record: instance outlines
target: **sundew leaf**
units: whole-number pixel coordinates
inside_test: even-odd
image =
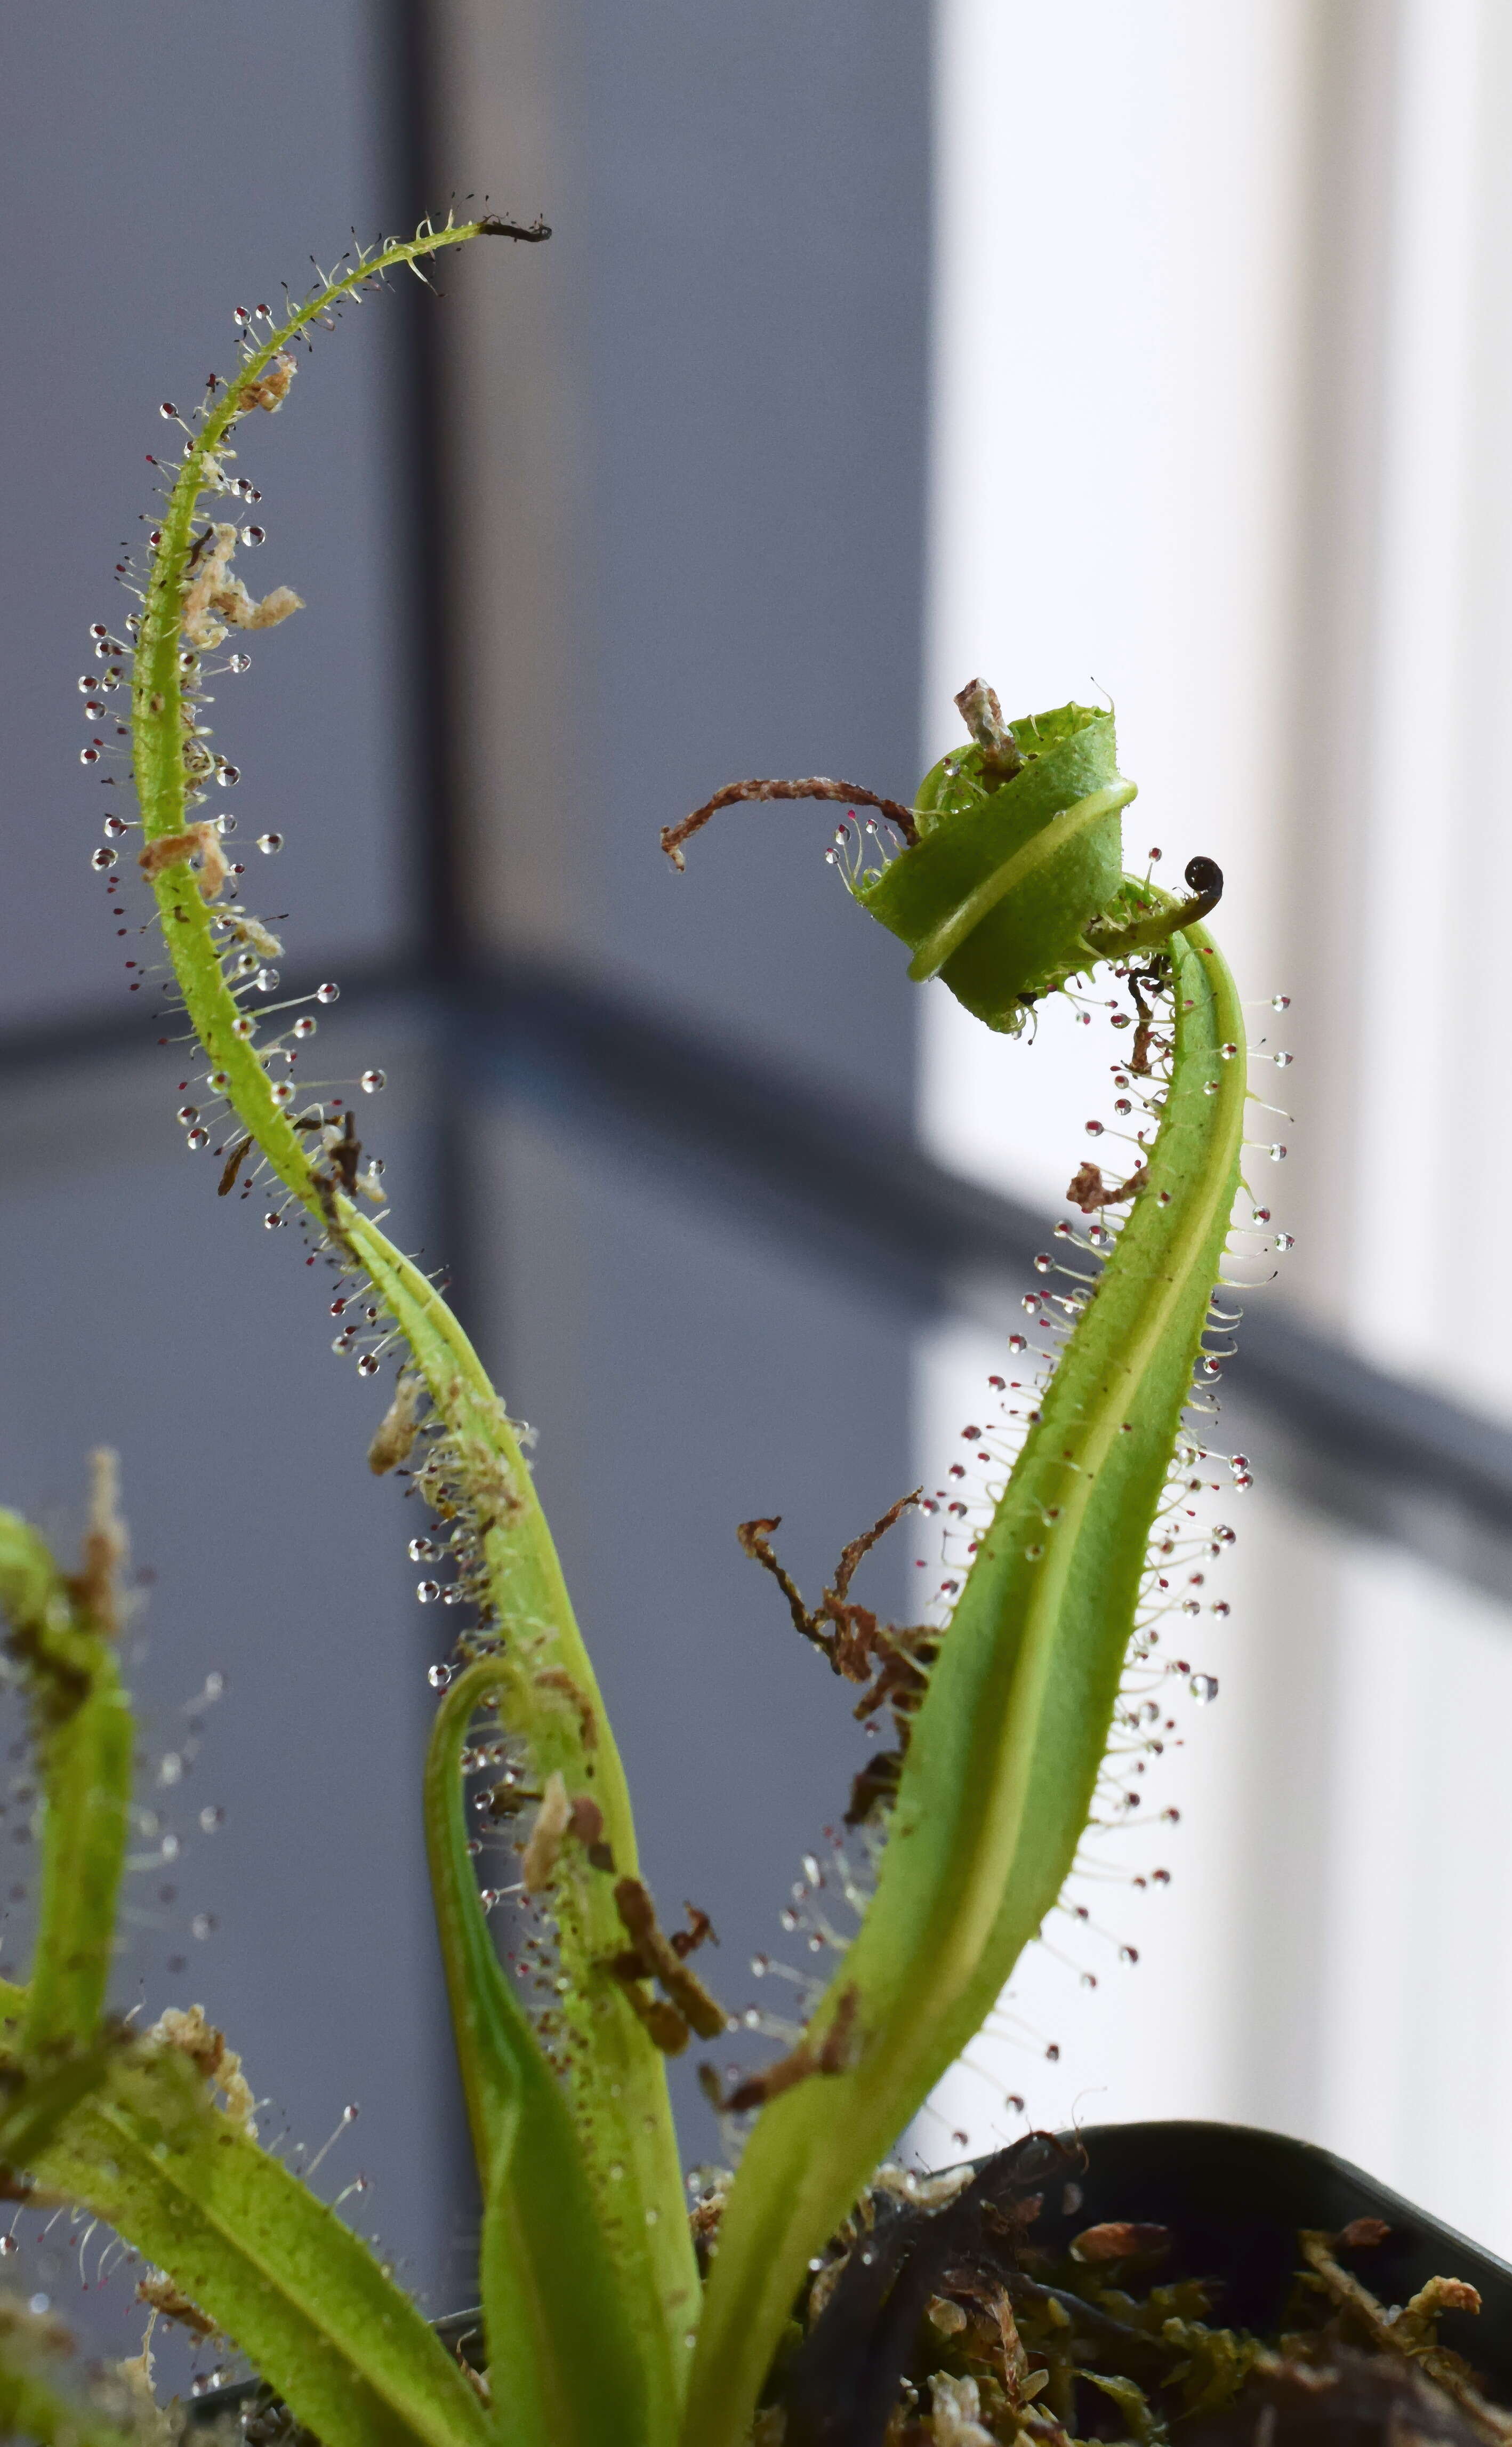
[[[676,2394],[666,2372],[654,2413],[626,2323],[622,2267],[648,2254],[649,2229],[600,2215],[576,2138],[567,2096],[546,2061],[516,1991],[500,1963],[482,1908],[468,1846],[459,1756],[476,1711],[500,1695],[500,1665],[486,1659],[473,1665],[446,1694],[433,1728],[425,1782],[425,1823],[440,1939],[483,2197],[481,2281],[490,2385],[512,2438],[551,2447],[611,2447],[671,2436]]]
[[[1069,1875],[1091,1809],[1140,1594],[1148,1537],[1187,1400],[1238,1185],[1245,1097],[1243,1032],[1233,982],[1206,931],[1196,925],[1170,939],[1175,1037],[1171,1073],[1145,1184],[1063,1355],[964,1585],[913,1730],[872,1904],[808,2030],[817,2053],[828,2033],[846,2033],[844,2069],[809,2078],[769,2101],[757,2119],[725,2208],[686,2408],[686,2447],[737,2447],[812,2255],[822,2250],[904,2126],[981,2024]]]
[[[133,760],[144,838],[141,860],[156,897],[165,945],[216,1094],[224,1098],[256,1157],[306,1215],[407,1348],[411,1379],[388,1451],[399,1455],[426,1405],[442,1433],[428,1448],[422,1482],[441,1510],[471,1542],[487,1644],[506,1643],[496,1679],[502,1724],[527,1750],[534,1772],[596,1802],[619,1873],[633,1875],[637,1852],[627,1788],[603,1703],[516,1430],[461,1327],[433,1284],[356,1205],[353,1171],[324,1107],[294,1112],[285,1080],[270,1079],[254,1017],[232,990],[239,962],[280,949],[263,923],[223,894],[229,871],[209,822],[193,814],[216,768],[205,740],[195,642],[216,604],[230,602],[228,527],[200,524],[200,501],[226,488],[230,433],[242,416],[283,397],[290,343],[387,272],[487,232],[489,222],[447,223],[358,259],[304,303],[249,356],[192,435],[158,532],[138,635],[133,679]],[[618,2264],[625,2324],[640,2359],[647,2402],[668,2404],[687,2356],[672,2343],[686,2330],[697,2283],[662,2059],[601,1963],[623,1942],[609,1880],[574,1851],[563,1855],[552,1898],[573,2044],[563,2053],[574,2131],[603,2225],[623,2219],[641,2232],[644,2247]],[[275,593],[234,616],[269,626],[294,606]]]
[[[40,1904],[34,1964],[28,1998],[25,2047],[34,2052],[91,2042],[102,2026],[114,1940],[116,1906],[123,1862],[132,1774],[133,1721],[115,1657],[111,1508],[93,1523],[85,1540],[85,1567],[73,1577],[63,1574],[40,1536],[14,1513],[0,1511],[0,1607],[9,1622],[8,1648],[22,1676],[28,1696],[41,1793]],[[97,1455],[98,1473],[113,1484],[108,1458]]]
[[[484,2447],[491,2430],[475,2389],[425,2319],[337,2214],[206,2099],[188,2060],[163,2048],[138,2056],[116,2070],[106,2094],[83,2101],[26,2169],[44,2188],[62,2192],[124,2235],[228,2335],[327,2447]]]

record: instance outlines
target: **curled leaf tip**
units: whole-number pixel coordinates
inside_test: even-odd
[[[539,215],[533,224],[520,224],[493,215],[485,215],[479,220],[478,227],[480,235],[503,237],[526,243],[538,243],[547,241],[552,236],[552,229]]]

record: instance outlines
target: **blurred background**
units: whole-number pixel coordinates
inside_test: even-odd
[[[1507,783],[1496,747],[1512,654],[1512,25],[1494,0],[614,0],[83,1],[5,26],[7,890],[0,907],[0,1491],[71,1538],[91,1444],[120,1447],[142,1585],[143,1817],[122,1993],[147,2012],[199,1999],[240,2049],[297,2162],[361,2104],[317,2177],[440,2311],[466,2293],[473,2220],[423,1883],[417,1771],[444,1622],[416,1606],[404,1508],[363,1466],[380,1397],[329,1356],[328,1288],[185,1159],[180,1067],[134,927],[87,863],[113,799],[79,763],[92,621],[122,622],[113,570],[151,512],[162,418],[231,362],[233,313],[301,289],[348,244],[473,194],[555,227],[546,249],[485,245],[348,316],[241,449],[268,537],[248,581],[294,584],[310,608],[220,688],[217,741],[239,767],[236,842],[284,833],[254,904],[288,922],[287,986],[341,981],[319,1042],[333,1080],[377,1064],[396,1231],[453,1269],[456,1300],[514,1408],[539,1426],[539,1475],[627,1755],[657,1891],[710,1909],[732,2004],[857,1760],[843,1702],[733,1541],[738,1520],[780,1512],[785,1559],[816,1589],[844,1539],[954,1457],[1078,1162],[1107,1048],[1051,1013],[1033,1047],[987,1039],[859,918],[822,860],[822,809],[737,810],[672,878],[655,834],[731,777],[832,771],[902,798],[957,732],[952,695],[981,670],[1014,711],[1110,692],[1139,797],[1127,842],[1224,864],[1222,931],[1276,1070],[1251,1179],[1297,1244],[1250,1308],[1218,1441],[1252,1464],[1223,1503],[1238,1540],[1169,1688],[1215,1676],[1219,1705],[1179,1708],[1143,1828],[1099,1855],[1096,1922],[1025,1964],[1010,2011],[912,2136],[935,2161],[1064,2116],[1229,2115],[1324,2141],[1497,2248],[1512,2250],[1505,1731],[1512,1706],[1512,1297],[1480,1245],[1505,1206]],[[25,1958],[29,1794],[19,1758],[0,1823],[1,1965]],[[71,2256],[96,2295],[101,2238],[22,2224],[23,2271],[72,2305]],[[939,1559],[923,1527],[868,1564],[870,1603],[898,1614]],[[689,2154],[715,2141],[690,2090]]]

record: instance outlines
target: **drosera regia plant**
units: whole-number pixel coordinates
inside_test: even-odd
[[[239,364],[180,427],[134,616],[94,633],[103,670],[85,764],[128,741],[137,816],[110,815],[95,866],[145,891],[203,1076],[178,1119],[219,1183],[266,1193],[265,1221],[296,1224],[333,1269],[338,1342],[389,1395],[368,1456],[374,1472],[408,1474],[435,1519],[409,1550],[465,1622],[439,1688],[421,1799],[455,2038],[483,2205],[478,2271],[483,2369],[466,2373],[365,2244],[259,2140],[235,2054],[197,2009],[172,2009],[142,2036],[111,2020],[107,1986],[130,1791],[133,1731],[117,1662],[119,1527],[112,1472],[102,1463],[82,1566],[66,1572],[22,1520],[0,1516],[0,1577],[12,1672],[28,1695],[42,1798],[43,1906],[29,1981],[1,1988],[0,2152],[12,2182],[97,2216],[153,2262],[158,2303],[231,2340],[327,2447],[727,2447],[783,2436],[769,2383],[809,2285],[892,2152],[935,2086],[982,2026],[1066,1885],[1131,1721],[1126,1674],[1144,1658],[1215,1363],[1208,1346],[1245,1145],[1245,1031],[1231,977],[1203,922],[1222,885],[1209,861],[1193,861],[1184,898],[1125,873],[1112,714],[1075,705],[1011,723],[980,681],[961,692],[969,742],[935,768],[909,806],[823,778],[733,785],[663,837],[671,859],[721,806],[814,796],[877,811],[836,843],[853,896],[991,1028],[1018,1035],[1043,998],[1111,980],[1120,1005],[1121,1114],[1141,1114],[1123,1179],[1084,1162],[1071,1185],[1077,1261],[1026,1301],[1053,1367],[1012,1359],[1030,1392],[950,1605],[917,1626],[886,1624],[850,1595],[857,1565],[913,1497],[886,1508],[812,1606],[785,1574],[766,1519],[742,1526],[746,1550],[779,1581],[797,1629],[858,1692],[854,1713],[891,1736],[852,1787],[835,1878],[857,1923],[847,1942],[815,1906],[834,1976],[799,1988],[803,2017],[766,2067],[735,2080],[703,2068],[736,2164],[688,2210],[665,2075],[667,2058],[735,2026],[694,1962],[707,1922],[669,1930],[639,1874],[631,1796],[515,1422],[435,1284],[381,1229],[382,1184],[348,1103],[300,1091],[298,1055],[335,990],[269,1004],[283,943],[253,909],[210,794],[236,775],[206,726],[206,680],[242,665],[239,633],[278,627],[300,607],[286,587],[254,598],[234,568],[252,486],[236,471],[235,434],[288,401],[302,342],[332,324],[343,302],[481,235],[546,236],[490,219],[447,223],[350,257],[283,320],[238,313]],[[0,2320],[0,2367],[31,2392],[24,2426],[49,2439],[153,2425],[140,2365],[125,2407],[56,2394]],[[480,1829],[510,1863],[499,1887],[481,1885]],[[507,1968],[488,1914],[508,1894],[515,1918]]]

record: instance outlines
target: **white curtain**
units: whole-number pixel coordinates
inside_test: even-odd
[[[1118,703],[1122,766],[1142,787],[1125,825],[1130,854],[1214,855],[1228,876],[1219,927],[1253,1005],[1253,1043],[1297,1058],[1254,1082],[1286,1114],[1257,1115],[1256,1136],[1289,1149],[1251,1174],[1298,1244],[1276,1291],[1374,1359],[1492,1414],[1512,1410],[1512,1301],[1484,1247],[1506,1198],[1512,1012],[1500,914],[1512,907],[1512,775],[1502,749],[1512,653],[1512,11],[1480,0],[940,0],[932,598],[924,700],[931,754],[960,734],[950,698],[980,670],[1015,713],[1106,691]],[[1512,2116],[1494,2106],[1512,2039],[1512,1943],[1503,1926],[1512,1620],[1505,1608],[1298,1510],[1262,1484],[1230,1508],[1240,1537],[1227,1587],[1234,1617],[1201,1630],[1220,1703],[1182,1720],[1185,1747],[1162,1762],[1170,1889],[1101,1887],[1102,1960],[1068,1923],[1054,1939],[1099,1984],[1047,1957],[1026,1965],[1011,2008],[1028,2026],[982,2040],[917,2136],[932,2156],[1030,2117],[1213,2114],[1291,2129],[1341,2150],[1502,2249],[1512,2248]],[[989,1039],[935,987],[925,1003],[922,1129],[944,1161],[1054,1206],[1086,1149],[1080,1124],[1106,1081],[1106,1047],[1057,1010],[1031,1049]],[[978,1313],[919,1353],[919,1468],[934,1483],[1001,1351],[1001,1323]]]

